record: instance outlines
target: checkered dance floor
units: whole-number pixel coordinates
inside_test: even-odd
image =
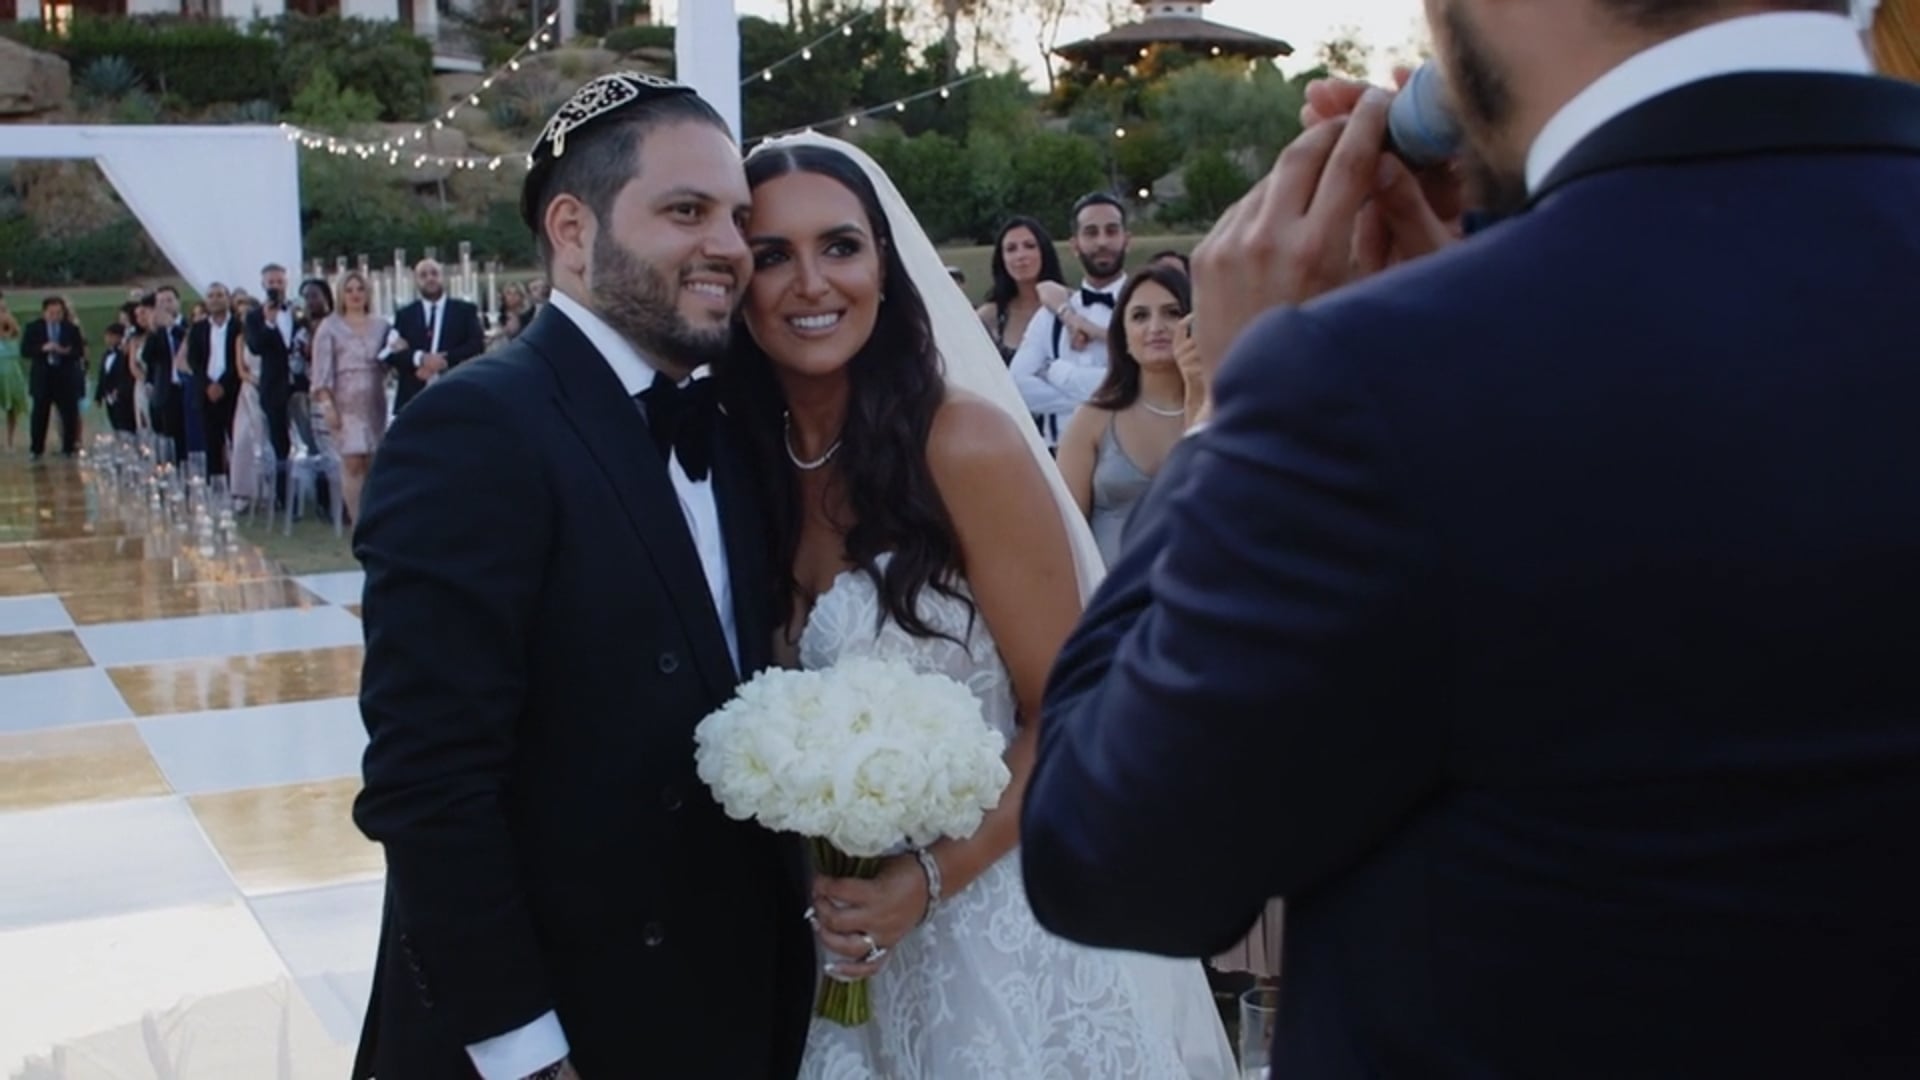
[[[380,906],[381,856],[349,820],[365,740],[355,702],[361,659],[358,573],[288,579],[262,558],[158,557],[145,537],[94,511],[78,469],[65,461],[34,468],[12,456],[0,460],[0,950],[0,1076],[12,1080],[338,1080],[346,1075],[366,998]]]

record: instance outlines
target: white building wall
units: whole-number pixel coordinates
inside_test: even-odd
[[[342,0],[340,8],[341,17],[355,17],[373,20],[397,21],[399,17],[399,0]]]
[[[177,14],[181,11],[179,0],[127,0],[127,14],[131,16]]]

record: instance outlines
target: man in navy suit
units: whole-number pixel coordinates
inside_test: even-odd
[[[1451,249],[1352,284],[1345,279],[1379,252],[1415,253],[1432,235],[1395,205],[1411,178],[1381,156],[1384,104],[1376,95],[1308,131],[1194,257],[1201,353],[1219,358],[1211,421],[1181,445],[1134,519],[1134,536],[1057,665],[1024,809],[1023,860],[1032,905],[1051,930],[1096,945],[1200,957],[1232,945],[1274,895],[1288,900],[1276,1077],[1920,1076],[1920,497],[1920,379],[1910,314],[1920,275],[1920,88],[1873,77],[1845,4],[1757,9],[1710,0],[1429,0],[1437,45],[1476,149],[1526,211]]]

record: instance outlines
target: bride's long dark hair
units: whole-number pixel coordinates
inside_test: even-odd
[[[849,395],[834,481],[853,520],[833,523],[845,533],[845,558],[874,582],[882,602],[882,614],[918,637],[944,637],[919,616],[917,599],[926,587],[973,606],[956,584],[963,568],[959,541],[927,460],[927,438],[946,393],[942,367],[925,304],[899,257],[878,194],[858,164],[830,147],[804,145],[765,150],[746,161],[746,173],[752,189],[793,172],[817,174],[838,182],[858,197],[873,229],[883,267],[882,301],[871,338],[848,362]],[[772,568],[776,599],[775,626],[788,626],[798,588],[793,572],[804,511],[784,443],[785,400],[771,361],[738,318],[730,358],[716,372],[726,407],[750,429],[767,505],[773,509]],[[890,552],[891,558],[882,570],[878,560]]]

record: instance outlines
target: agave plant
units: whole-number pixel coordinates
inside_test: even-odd
[[[78,81],[82,95],[97,102],[115,102],[127,95],[142,88],[142,80],[139,72],[129,60],[119,55],[107,55],[94,60],[81,71]]]

